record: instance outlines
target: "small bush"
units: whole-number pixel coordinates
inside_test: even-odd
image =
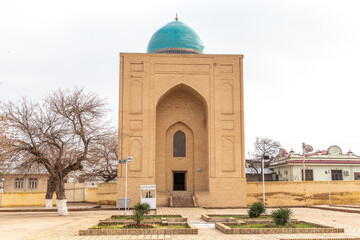
[[[134,212],[133,217],[136,222],[137,225],[140,225],[141,221],[144,219],[144,215],[147,215],[150,211],[150,206],[146,203],[143,204],[139,203],[137,204],[136,204],[134,208]]]
[[[263,202],[258,201],[260,202],[256,202],[251,205],[248,211],[248,214],[250,218],[256,218],[260,216],[264,213],[265,213],[265,207],[263,203]]]
[[[271,217],[274,221],[276,225],[283,225],[288,224],[293,214],[292,210],[288,208],[279,208],[281,209],[273,210],[271,213]]]

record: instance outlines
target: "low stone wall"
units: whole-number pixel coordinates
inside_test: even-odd
[[[90,188],[86,188],[85,191],[85,201],[91,203],[97,203],[98,201],[97,192],[98,194],[98,188],[96,187],[92,187]]]
[[[45,198],[46,192],[15,192],[11,193],[4,193],[0,194],[0,197],[2,197],[1,202],[1,206],[4,207],[28,206],[45,206]],[[53,205],[57,204],[56,203],[56,196],[54,193],[53,200]]]
[[[300,234],[309,233],[344,233],[344,229],[342,228],[333,228],[321,225],[316,224],[314,224],[319,226],[319,228],[231,228],[226,225],[235,225],[232,223],[215,223],[215,228],[226,234],[292,234],[296,233]]]
[[[268,207],[283,206],[302,206],[321,205],[329,203],[328,185],[328,181],[309,181],[305,182],[265,182],[266,204]],[[349,204],[351,205],[360,204],[360,181],[330,181],[330,187],[332,204]],[[45,192],[6,192],[2,194],[2,207],[21,206],[45,206]],[[115,181],[110,183],[99,183],[98,188],[85,188],[84,201],[94,203],[115,205],[117,201],[117,187]],[[257,201],[262,201],[262,182],[249,182],[247,185],[247,206]],[[205,207],[208,205],[209,197],[209,192],[195,192],[197,205]],[[169,193],[158,193],[157,206],[168,206],[168,201]],[[131,199],[132,203],[140,202],[140,199]],[[75,190],[76,194],[82,190]],[[78,197],[72,198],[78,200]],[[70,189],[69,191],[75,191]]]
[[[205,215],[201,215],[201,217],[204,221],[208,222],[219,223],[246,223],[250,224],[257,223],[266,223],[273,222],[273,220],[272,219],[262,218],[250,218],[246,215],[227,214],[215,215],[207,215],[203,214]],[[242,217],[244,217],[240,219],[232,217],[235,216],[237,216]],[[292,219],[292,221],[296,221],[296,219]],[[262,215],[265,216],[270,216],[268,215]],[[222,217],[217,217],[217,216],[221,216]]]
[[[320,205],[329,204],[328,181],[322,181],[290,182],[275,181],[273,182],[265,182],[266,205],[270,207],[281,206],[301,206]],[[360,204],[360,181],[330,181],[331,200],[332,204],[349,204],[351,205]],[[262,201],[262,182],[247,182],[247,206],[257,201]]]
[[[168,218],[165,217],[169,215],[147,215],[147,217],[152,217],[152,216],[157,217],[159,218],[148,219],[144,218],[146,219],[142,220],[142,223],[147,224],[153,224],[165,222],[170,225],[175,225],[178,223],[183,223],[182,225],[186,224],[187,220],[187,218],[180,217]],[[110,218],[105,219],[100,221],[102,223],[126,223],[126,224],[136,222],[132,219],[114,219],[110,217]],[[121,216],[123,215],[114,215],[111,217]]]
[[[201,217],[204,221],[209,222],[214,222],[212,223],[221,222],[237,222],[237,219],[231,217],[229,216],[235,216],[233,215],[228,215],[229,217],[210,217],[212,216],[216,216],[214,215],[201,215]],[[226,214],[222,215],[220,216],[226,216]]]
[[[107,183],[100,183],[98,184],[97,199],[97,203],[99,204],[112,205],[116,205],[117,203],[117,183],[115,182],[109,182]]]
[[[195,226],[190,223],[186,224],[190,227],[188,228],[178,228],[170,229],[172,228],[164,229],[112,229],[94,229],[80,230],[79,233],[80,236],[91,235],[160,235],[158,234],[164,235],[185,234],[198,234],[198,230]]]

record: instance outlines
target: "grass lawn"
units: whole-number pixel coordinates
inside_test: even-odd
[[[227,215],[229,216],[223,215],[218,215],[216,216],[208,216],[211,218],[226,218],[231,217],[237,219],[242,219],[246,218],[253,219],[271,219],[271,217],[269,216],[260,216],[256,218],[251,218],[247,215]]]
[[[169,218],[181,218],[181,216],[179,215],[169,215],[165,216],[145,216],[144,219],[154,219]],[[111,219],[133,219],[133,216],[112,216]]]
[[[137,228],[130,228],[126,227],[126,224],[112,224],[110,225],[106,225],[98,226],[98,225],[91,228],[92,229],[135,229]],[[161,224],[148,224],[154,226],[151,228],[145,228],[148,229],[165,229],[163,228],[170,229],[178,229],[189,228],[189,226],[187,225],[183,225],[169,226],[165,226]],[[139,228],[137,229],[142,229],[143,228]]]
[[[270,224],[258,223],[260,224],[252,224],[234,225],[227,225],[231,228],[319,228],[316,226],[311,224],[299,222],[293,222],[295,223],[291,223],[284,225],[286,226],[276,225],[274,223]]]

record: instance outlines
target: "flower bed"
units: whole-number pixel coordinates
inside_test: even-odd
[[[175,229],[182,228],[189,228],[189,226],[185,223],[181,225],[164,225],[160,223],[154,224],[142,224],[138,225],[134,223],[129,224],[117,223],[100,223],[95,226],[91,227],[91,229],[157,229],[161,228],[170,229],[177,228]]]
[[[216,223],[215,228],[226,234],[278,234],[301,233],[344,233],[344,228],[334,228],[322,225],[299,221],[294,221],[289,224],[285,226],[278,226],[274,224],[270,223],[247,223],[243,222],[233,223]]]
[[[227,215],[223,214],[225,215],[201,215],[201,217],[204,221],[208,222],[212,222],[216,223],[217,222],[238,222],[257,223],[263,223],[272,222],[272,220],[270,217],[270,215],[263,215],[257,218],[251,218],[247,215],[237,215],[231,214]]]
[[[94,226],[86,230],[80,230],[79,233],[80,236],[89,235],[148,235],[169,234],[198,234],[198,229],[190,223],[185,223],[182,225],[173,225],[153,224],[143,224],[145,228],[133,228],[121,223],[117,223],[115,224],[109,224],[107,225],[103,224]],[[151,225],[151,227],[148,226]]]
[[[86,230],[80,230],[78,235],[140,235],[147,234],[145,235],[158,234],[197,234],[198,230],[195,226],[190,223],[186,223],[187,219],[180,216],[174,215],[147,215],[140,225],[136,225],[134,220],[129,216],[115,215],[105,220],[102,220],[96,225]]]
[[[142,222],[151,224],[154,223],[160,223],[164,221],[164,219],[168,222],[187,222],[187,218],[184,218],[179,215],[149,215],[145,216],[143,221]],[[104,222],[116,222],[127,223],[134,222],[134,221],[132,216],[114,215],[104,220],[101,221]]]

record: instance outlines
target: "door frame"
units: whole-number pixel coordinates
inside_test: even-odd
[[[187,191],[187,172],[189,171],[185,170],[173,170],[172,173],[173,173],[172,182],[172,191]],[[175,185],[174,176],[175,178],[175,173],[183,173],[184,175],[184,190],[174,190]]]

